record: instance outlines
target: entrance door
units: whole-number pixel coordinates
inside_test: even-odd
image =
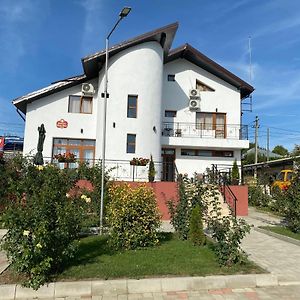
[[[169,149],[166,148],[162,149],[162,160],[163,164],[162,169],[162,181],[175,181],[175,157],[176,157],[175,153],[175,149]]]

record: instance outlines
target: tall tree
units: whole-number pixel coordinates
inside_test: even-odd
[[[276,145],[272,151],[274,153],[282,156],[286,156],[289,155],[289,151],[284,147],[281,145],[277,145],[277,147]]]

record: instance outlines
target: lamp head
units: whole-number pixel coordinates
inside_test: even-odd
[[[124,7],[121,12],[120,11],[119,17],[122,18],[126,17],[130,12],[131,11],[131,7]]]

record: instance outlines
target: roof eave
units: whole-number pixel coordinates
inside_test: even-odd
[[[139,44],[152,41],[155,41],[161,44],[161,45],[164,50],[164,57],[167,57],[173,41],[175,35],[178,28],[178,22],[176,22],[157,29],[147,33],[141,35],[134,38],[113,46],[109,50],[109,58],[124,50]],[[105,50],[83,58],[81,59],[84,71],[87,77],[94,76],[98,76],[99,71],[103,66],[105,62]]]
[[[219,77],[225,81],[231,84],[240,90],[241,99],[248,97],[255,89],[249,84],[229,71],[194,48],[188,44],[183,45],[170,51],[168,56],[165,61],[165,63],[170,62],[179,58],[184,58],[204,69],[213,74]]]

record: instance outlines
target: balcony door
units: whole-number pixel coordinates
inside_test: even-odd
[[[163,162],[162,171],[162,181],[175,181],[175,159],[176,157],[175,153],[175,149],[167,148],[163,148],[162,151],[162,164]]]

